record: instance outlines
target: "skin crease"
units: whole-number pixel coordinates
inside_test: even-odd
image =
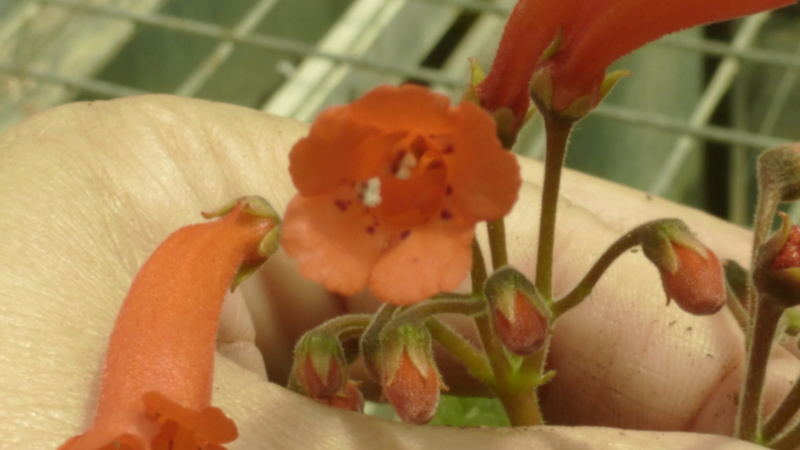
[[[0,136],[0,348],[0,447],[11,449],[52,448],[85,428],[91,420],[106,342],[122,299],[139,266],[163,238],[180,226],[200,221],[199,211],[211,210],[240,195],[260,195],[270,200],[281,213],[294,191],[286,170],[288,149],[308,128],[304,124],[229,105],[164,96],[145,97],[62,106],[40,113]],[[628,431],[603,426],[710,432],[728,431],[734,417],[730,394],[741,383],[742,336],[728,312],[713,317],[693,317],[666,303],[655,271],[637,252],[619,260],[585,303],[558,321],[551,362],[559,374],[545,392],[544,409],[554,422],[586,426],[502,430],[413,427],[328,408],[291,393],[259,376],[258,354],[252,344],[254,334],[266,356],[268,372],[278,374],[288,369],[290,349],[300,332],[337,313],[374,308],[375,302],[363,295],[344,300],[297,276],[292,262],[279,252],[226,306],[221,325],[224,345],[216,362],[213,403],[235,420],[241,436],[230,449],[290,448],[424,448],[468,446],[482,448],[665,448],[759,449],[728,438],[693,433]],[[599,180],[567,172],[557,234],[556,293],[565,293],[600,252],[624,230],[648,219],[666,216],[683,217],[700,238],[722,257],[747,262],[749,234],[695,211]],[[527,184],[508,223],[511,258],[524,273],[532,273],[538,188]],[[768,410],[800,370],[796,358],[779,349],[771,365]],[[535,183],[541,177],[538,163],[522,161],[524,178]],[[256,330],[247,323],[246,301]]]

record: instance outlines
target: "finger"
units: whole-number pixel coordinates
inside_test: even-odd
[[[648,432],[590,427],[534,427],[522,429],[432,427],[412,426],[320,406],[312,401],[268,383],[250,381],[246,374],[231,364],[222,361],[220,373],[225,381],[214,400],[232,414],[240,426],[241,436],[236,444],[242,448],[262,448],[265,442],[272,448],[358,449],[466,448],[566,450],[591,449],[623,449],[673,450],[707,448],[726,450],[756,450],[758,446],[719,436],[679,433]]]

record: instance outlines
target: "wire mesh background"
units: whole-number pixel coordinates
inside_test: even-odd
[[[514,0],[5,0],[0,3],[0,131],[36,112],[67,101],[103,99],[147,93],[169,93],[232,103],[309,121],[325,106],[351,101],[378,84],[410,82],[423,83],[458,99],[468,78],[468,57],[474,57],[487,69]],[[800,139],[800,85],[797,81],[800,64],[800,31],[797,5],[786,9],[667,37],[621,60],[616,66],[634,70],[634,76],[622,82],[592,116],[581,123],[571,143],[568,166],[688,204],[696,205],[740,224],[749,224],[754,194],[753,160],[761,149]],[[521,135],[518,152],[540,159],[544,147],[541,125],[535,122]]]

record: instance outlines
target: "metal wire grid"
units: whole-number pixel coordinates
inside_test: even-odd
[[[245,0],[194,2],[183,0],[13,0],[0,4],[0,130],[37,111],[73,99],[111,98],[157,91],[237,103],[309,121],[323,107],[351,100],[377,84],[414,80],[457,97],[467,77],[466,57],[473,56],[488,66],[503,24],[514,0]],[[689,114],[676,116],[616,102],[614,95],[594,112],[597,119],[669,133],[672,145],[649,186],[637,186],[655,194],[682,198],[673,189],[698,149],[710,142],[729,145],[729,214],[732,219],[746,224],[751,207],[752,161],[755,151],[800,138],[800,131],[791,125],[798,119],[800,35],[792,30],[793,11],[773,15],[761,14],[742,20],[729,43],[705,40],[697,36],[669,36],[653,46],[720,60],[699,91]],[[173,84],[161,85],[120,77],[137,44],[149,32],[204,42],[178,75],[169,76]],[[542,133],[534,126],[522,137],[523,152],[541,157]],[[313,22],[304,36],[280,24],[295,16],[298,29],[312,17],[327,16],[327,23]],[[157,72],[164,61],[145,56],[139,62],[138,72]],[[712,123],[713,113],[723,107],[732,108],[732,120],[722,125]],[[222,19],[216,20],[219,11],[234,11]],[[244,69],[230,70],[245,59]]]

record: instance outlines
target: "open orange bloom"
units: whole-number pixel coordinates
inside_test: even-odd
[[[287,253],[298,261],[301,274],[324,284],[327,289],[347,295],[356,293],[368,286],[380,300],[397,304],[408,304],[423,300],[439,292],[454,289],[465,279],[471,266],[471,242],[477,222],[501,218],[508,213],[516,200],[521,181],[515,157],[503,149],[497,137],[493,119],[476,105],[466,102],[450,108],[448,98],[418,86],[406,85],[401,87],[381,86],[350,105],[334,107],[322,112],[311,128],[310,135],[296,143],[290,157],[290,172],[299,194],[292,199],[285,214],[282,243]]]

